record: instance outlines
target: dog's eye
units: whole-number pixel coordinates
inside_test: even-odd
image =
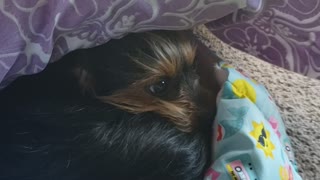
[[[150,92],[155,95],[160,95],[164,93],[167,89],[168,84],[167,81],[168,80],[160,80],[160,81],[155,84],[154,84],[150,86],[149,87]]]

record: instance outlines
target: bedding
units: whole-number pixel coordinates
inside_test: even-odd
[[[148,1],[136,0],[89,0],[85,2],[78,0],[32,0],[28,1],[8,0],[1,0],[0,5],[0,37],[1,41],[0,48],[0,89],[4,87],[18,76],[36,73],[44,69],[49,62],[54,62],[67,53],[76,49],[93,47],[106,42],[112,38],[119,38],[130,32],[137,32],[158,29],[187,29],[195,25],[215,20],[240,9],[253,14],[259,11],[262,0],[166,0],[160,1],[152,0]],[[264,83],[274,96],[284,118],[285,124],[289,127],[287,131],[292,138],[293,149],[297,149],[297,160],[302,178],[310,179],[320,177],[320,171],[319,167],[320,157],[316,153],[320,151],[319,140],[320,135],[318,130],[320,126],[318,119],[320,106],[319,82],[272,66],[250,56],[235,50],[225,45],[212,36],[209,31],[205,30],[204,37],[212,40],[206,43],[215,49],[219,49],[222,57],[236,66],[244,67]],[[277,76],[283,77],[280,81]],[[200,29],[199,34],[204,33]],[[296,66],[293,62],[291,67]],[[279,95],[279,89],[282,90]]]
[[[265,86],[270,93],[278,107],[286,128],[286,131],[291,140],[291,144],[295,153],[299,173],[302,179],[311,180],[315,180],[320,179],[320,118],[320,81],[312,78],[307,77],[271,64],[230,46],[225,43],[218,38],[205,26],[202,25],[195,28],[194,33],[198,35],[202,42],[214,51],[224,60],[229,64],[244,72],[249,76],[257,80]]]
[[[320,9],[320,0],[264,0],[264,5],[260,12],[255,14],[246,12],[241,10],[225,17],[207,24],[208,27],[215,35],[226,43],[234,47],[273,64],[304,75],[313,78],[320,79],[320,25],[319,21]]]
[[[256,179],[263,180],[300,180],[301,178],[298,173],[294,156],[289,137],[287,136],[281,116],[275,103],[271,96],[265,87],[242,72],[237,70],[229,65],[222,62],[217,68],[222,69],[228,72],[228,78],[223,84],[217,99],[217,113],[215,117],[213,129],[214,133],[213,144],[213,162],[206,175],[205,180],[247,179],[252,180]]]
[[[159,29],[175,30],[182,29],[187,29],[197,24],[208,22],[220,18],[241,8],[247,10],[254,11],[261,0],[148,0],[31,0],[27,1],[11,0],[0,0],[0,21],[1,25],[0,32],[0,89],[4,87],[18,76],[36,73],[44,69],[49,62],[54,62],[67,53],[76,49],[93,47],[107,42],[112,38],[119,38],[130,32],[136,32]]]

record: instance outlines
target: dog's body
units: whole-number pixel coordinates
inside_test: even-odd
[[[193,65],[194,58],[197,56],[194,43],[178,33],[172,32],[156,32],[151,34],[145,33],[132,35],[120,40],[114,40],[102,46],[69,54],[61,61],[53,64],[39,74],[21,78],[4,90],[0,95],[1,138],[0,169],[5,173],[0,173],[0,180],[5,179],[109,179],[113,180],[130,179],[175,179],[179,180],[196,179],[201,179],[209,158],[211,121],[200,117],[208,117],[213,114],[207,112],[211,107],[203,100],[214,101],[210,94],[201,90]]]
[[[173,180],[201,179],[209,158],[208,154],[209,148],[208,135],[203,132],[185,133],[177,129],[173,123],[154,113],[131,114],[112,106],[93,99],[89,99],[74,91],[76,86],[71,79],[66,79],[65,83],[58,77],[48,77],[45,73],[33,76],[20,78],[0,94],[0,116],[1,120],[0,137],[1,146],[0,151],[0,180],[41,180],[45,179],[70,180],[106,179],[110,180],[145,179],[151,180],[175,179]]]

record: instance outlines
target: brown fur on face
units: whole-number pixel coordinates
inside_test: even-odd
[[[161,35],[152,33],[145,33],[144,41],[149,45],[153,55],[151,55],[139,49],[137,51],[139,56],[133,56],[129,54],[128,57],[132,60],[137,64],[138,64],[146,71],[146,75],[150,75],[150,77],[159,77],[164,76],[173,77],[177,75],[181,71],[184,66],[192,66],[194,62],[196,47],[194,43],[187,39],[181,34],[176,34],[176,42],[170,39],[170,37],[162,37]]]
[[[196,53],[196,46],[194,42],[186,32],[158,31],[129,35],[121,40],[111,52],[124,48],[124,50],[120,50],[119,55],[111,56],[115,59],[106,60],[92,65],[93,69],[81,69],[86,72],[77,73],[88,77],[78,76],[82,87],[87,90],[92,89],[95,97],[102,101],[116,106],[122,109],[136,114],[146,112],[155,112],[167,118],[178,126],[182,131],[191,131],[193,127],[196,123],[195,119],[197,118],[201,108],[202,99],[200,98],[202,90],[199,84],[199,79],[193,66]],[[105,90],[111,88],[101,84],[107,84],[111,81],[105,81],[103,77],[113,78],[107,72],[112,70],[116,72],[113,75],[115,79],[119,78],[126,82],[118,88],[114,88],[111,90]],[[152,94],[148,88],[152,85],[164,79],[167,81],[167,91],[161,95]],[[109,65],[112,61],[123,61],[123,64]],[[111,85],[119,82],[111,78],[115,83],[110,83],[110,87]],[[126,65],[126,69],[121,67]],[[111,41],[110,46],[113,46]]]
[[[181,40],[178,44],[153,33],[146,33],[144,38],[150,47],[153,55],[148,54],[138,49],[138,56],[128,55],[129,59],[133,61],[144,69],[146,78],[138,81],[132,84],[126,89],[116,91],[112,95],[103,97],[97,97],[100,99],[128,111],[134,113],[151,112],[156,112],[170,119],[179,127],[184,130],[189,131],[191,127],[193,115],[196,111],[196,106],[189,94],[185,93],[186,89],[181,88],[178,97],[167,101],[152,95],[145,90],[147,86],[157,82],[163,77],[170,78],[175,78],[178,74],[182,72],[185,66],[191,67],[194,62],[196,46],[193,43],[180,36]]]
[[[149,94],[144,91],[143,84],[139,84],[137,83],[124,90],[120,90],[109,96],[104,96],[96,97],[103,101],[114,105],[120,108],[133,113],[152,112],[157,112],[163,116],[168,118],[172,121],[181,129],[187,131],[191,131],[192,121],[191,122],[192,117],[197,110],[195,103],[182,91],[178,98],[170,101],[166,101],[159,98],[156,98]]]

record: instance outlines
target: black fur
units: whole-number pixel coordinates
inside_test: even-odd
[[[174,125],[158,115],[148,113],[133,115],[110,106],[82,96],[73,77],[65,71],[58,73],[49,68],[40,74],[21,78],[0,93],[0,116],[1,120],[0,133],[0,180],[92,180],[102,179],[107,180],[144,179],[157,180],[185,180],[202,179],[204,171],[208,164],[209,156],[209,126],[206,130],[189,133],[185,133],[178,130]]]

